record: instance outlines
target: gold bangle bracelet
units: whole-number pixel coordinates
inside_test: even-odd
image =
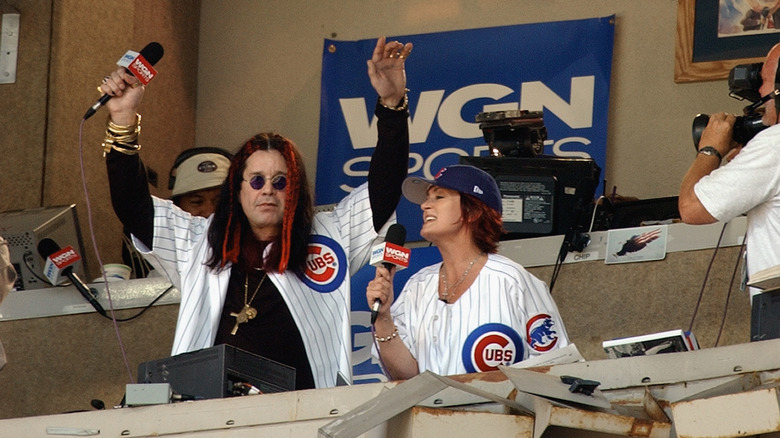
[[[408,109],[408,95],[409,89],[406,89],[406,91],[400,103],[394,107],[389,106],[387,105],[383,102],[381,96],[379,99],[379,104],[385,108],[395,111],[403,111]]]
[[[134,155],[138,154],[141,148],[141,145],[134,145],[137,147],[131,148],[127,148],[121,147],[115,144],[111,146],[111,149],[126,155]]]
[[[126,134],[140,130],[141,118],[140,114],[136,113],[136,119],[134,124],[128,125],[117,125],[109,118],[107,122],[107,129],[113,133],[119,135]]]
[[[102,144],[103,154],[104,157],[113,150],[128,155],[132,155],[137,154],[141,147],[137,142],[141,127],[141,115],[136,112],[136,119],[134,124],[130,125],[118,125],[113,122],[109,116],[107,123],[107,127],[104,140]]]

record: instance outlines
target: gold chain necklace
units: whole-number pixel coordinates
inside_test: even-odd
[[[452,286],[448,286],[446,278],[446,274],[443,263],[441,269],[441,278],[444,290],[441,294],[440,299],[445,302],[449,302],[447,299],[450,291],[456,289],[465,279],[475,263],[482,255],[484,253],[479,253],[470,263],[460,278]]]
[[[231,335],[235,335],[241,323],[245,323],[257,316],[257,310],[250,305],[256,296],[268,273],[264,273],[263,277],[256,288],[251,298],[248,298],[248,292],[249,274],[247,273],[245,278],[244,299],[244,305],[240,312],[236,313],[231,311],[230,316],[236,317],[236,322],[231,332]]]

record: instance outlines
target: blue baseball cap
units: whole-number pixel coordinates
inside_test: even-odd
[[[476,167],[469,165],[453,165],[442,168],[432,180],[412,176],[405,179],[402,185],[402,191],[405,197],[410,201],[417,204],[421,204],[426,201],[428,189],[432,186],[436,186],[449,189],[473,196],[500,214],[502,213],[502,204],[500,191],[494,178],[486,172]]]

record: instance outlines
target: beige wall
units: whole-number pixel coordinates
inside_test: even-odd
[[[318,137],[322,39],[358,40],[386,35],[412,35],[421,33],[617,15],[609,116],[606,175],[607,187],[617,186],[618,193],[643,198],[674,196],[678,193],[679,183],[693,157],[691,122],[696,114],[726,110],[738,113],[744,105],[729,97],[726,80],[681,84],[674,83],[674,68],[677,0],[425,0],[399,0],[383,2],[358,0],[307,2],[238,0],[227,3],[219,0],[203,0],[202,11],[196,143],[200,145],[218,145],[234,149],[254,133],[264,130],[275,130],[293,138],[305,151],[309,169],[315,169]]]
[[[151,83],[141,110],[156,115],[143,120],[142,142],[145,163],[161,176],[161,186],[152,192],[167,197],[167,173],[177,154],[194,143],[195,101],[198,33],[199,5],[198,1],[108,0],[100,3],[100,7],[88,0],[53,2],[49,0],[2,0],[20,12],[20,37],[16,83],[0,85],[0,127],[0,211],[76,203],[91,277],[98,276],[97,259],[92,242],[97,242],[103,263],[120,262],[121,227],[110,205],[105,167],[100,146],[105,130],[106,112],[102,110],[84,123],[82,133],[80,123],[85,111],[101,96],[95,89],[103,76],[115,68],[116,60],[128,50],[139,50],[150,41],[160,41],[166,52],[157,67],[164,72]],[[82,156],[86,190],[89,195],[89,210],[82,178]],[[104,11],[120,11],[108,17]],[[74,242],[57,242],[64,247]]]

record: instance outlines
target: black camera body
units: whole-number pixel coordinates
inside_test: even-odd
[[[483,112],[475,116],[475,121],[480,123],[479,127],[483,132],[484,139],[488,142],[491,156],[524,157],[536,157],[544,152],[544,142],[547,138],[547,132],[544,122],[543,111],[513,110],[505,111]]]
[[[747,100],[753,103],[743,109],[744,116],[736,116],[732,137],[735,142],[744,145],[759,132],[768,127],[762,123],[763,112],[758,110],[764,103],[773,98],[778,99],[776,91],[766,96],[761,96],[759,90],[763,82],[761,75],[763,63],[739,64],[730,70],[728,81],[729,85],[729,95],[739,100]],[[707,125],[710,116],[706,114],[699,114],[693,119],[692,132],[694,146],[698,151],[698,145],[702,134]]]
[[[747,100],[751,102],[758,102],[762,97],[758,91],[761,86],[763,81],[761,75],[763,63],[740,64],[734,67],[730,70],[728,79],[729,87],[729,95],[739,100]]]

